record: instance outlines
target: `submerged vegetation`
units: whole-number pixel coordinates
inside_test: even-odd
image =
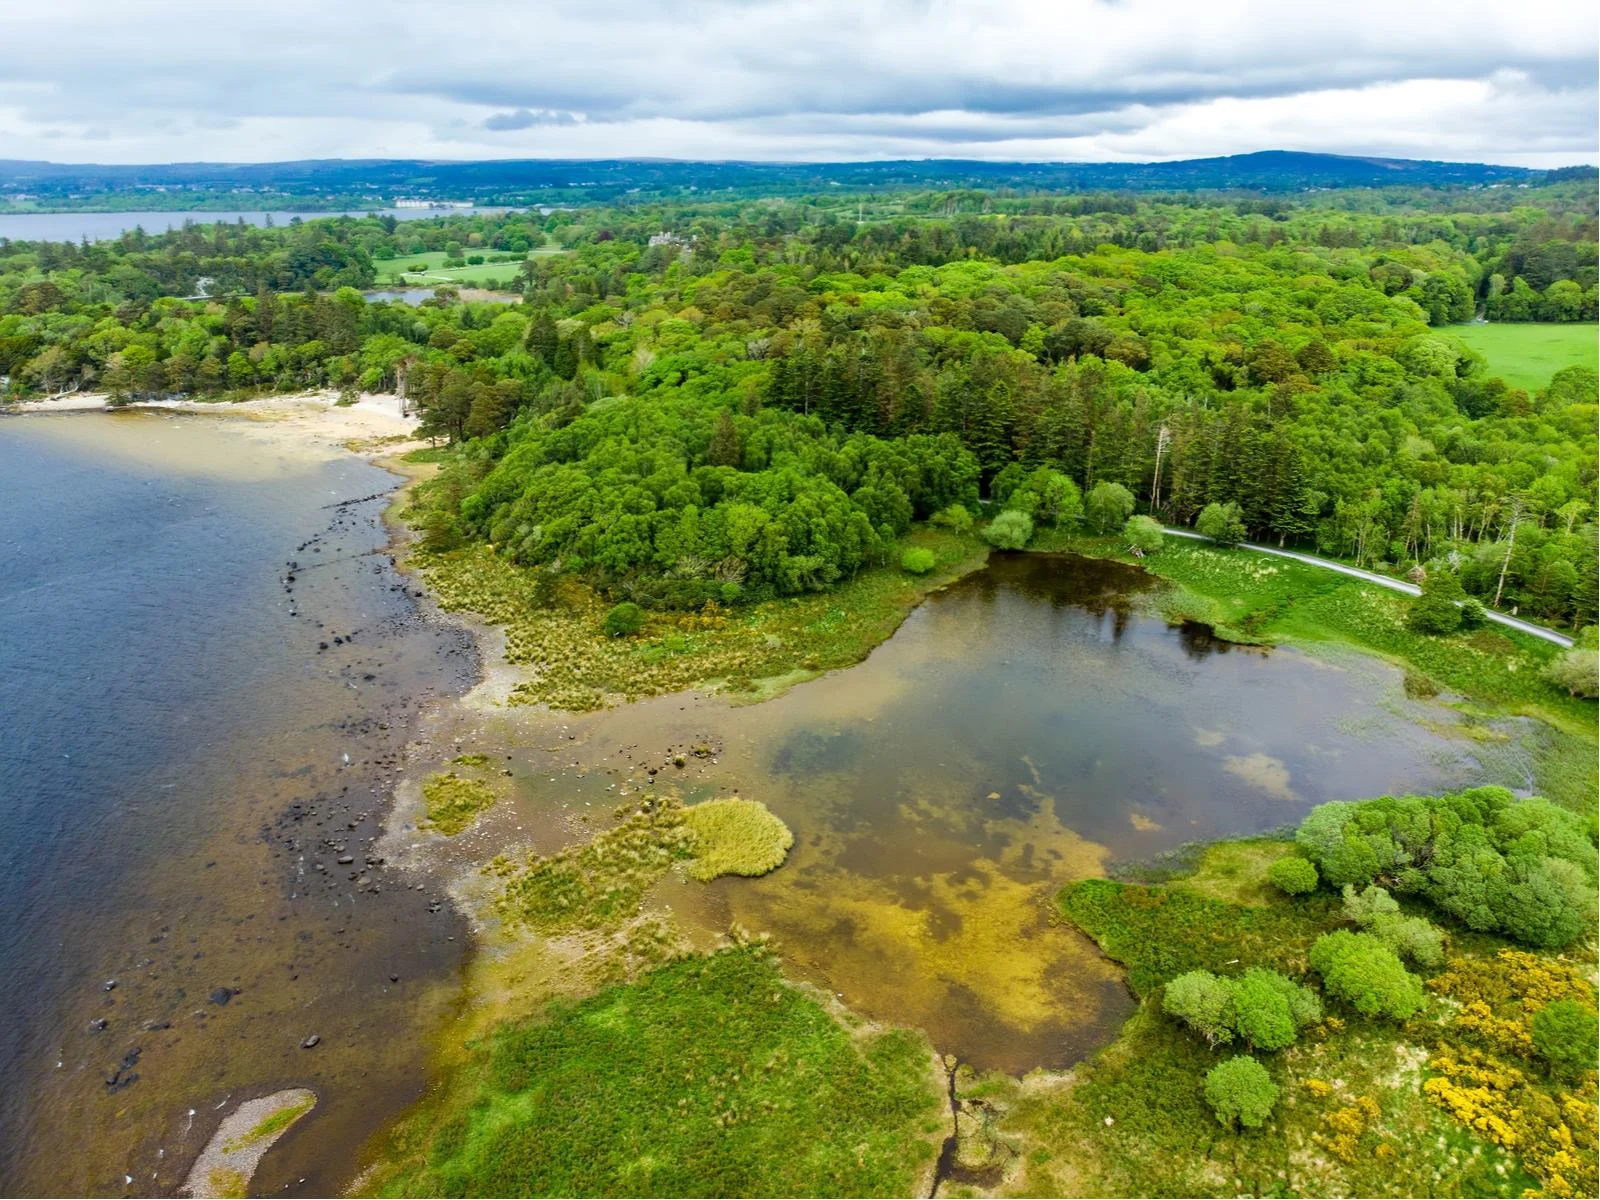
[[[760,802],[738,798],[714,800],[686,808],[671,796],[647,795],[626,811],[623,822],[587,841],[546,856],[532,855],[521,868],[502,855],[489,868],[506,881],[496,904],[501,914],[550,935],[619,925],[637,915],[645,893],[677,862],[687,862],[689,875],[705,882],[724,874],[761,875],[781,865],[794,839],[791,831]]]

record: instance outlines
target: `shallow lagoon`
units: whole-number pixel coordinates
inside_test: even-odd
[[[1050,921],[1049,899],[1061,882],[1102,873],[1116,860],[1147,858],[1187,842],[1286,827],[1321,800],[1446,787],[1484,778],[1476,741],[1457,734],[1458,714],[1440,702],[1407,700],[1400,671],[1372,658],[1249,648],[1219,642],[1200,626],[1171,627],[1151,613],[1152,578],[1133,568],[1067,556],[1006,555],[928,600],[868,661],[749,708],[678,695],[588,716],[501,714],[462,736],[518,742],[516,801],[493,812],[454,854],[530,844],[543,851],[599,825],[618,797],[666,784],[692,798],[735,790],[764,801],[796,831],[796,846],[784,868],[763,879],[665,885],[657,897],[692,931],[708,934],[734,923],[773,934],[789,968],[873,1019],[923,1027],[939,1049],[983,1068],[1067,1067],[1105,1042],[1132,1007],[1119,973],[1086,940]],[[714,748],[712,759],[673,759],[696,744]]]

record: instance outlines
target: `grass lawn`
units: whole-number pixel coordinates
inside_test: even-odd
[[[486,260],[483,264],[447,268],[443,265],[449,255],[443,251],[434,251],[375,261],[378,286],[414,285],[447,282],[455,285],[507,290],[514,288],[517,272],[524,257],[564,252],[559,246],[549,245],[529,252],[525,255],[511,255],[507,252],[485,249],[468,249],[470,255],[483,255]],[[489,261],[504,258],[509,261]]]
[[[1597,328],[1594,324],[1516,323],[1485,323],[1450,326],[1447,331],[1486,359],[1490,373],[1499,376],[1508,384],[1531,393],[1547,385],[1554,373],[1568,366],[1580,365],[1595,369],[1597,365]]]
[[[389,1161],[365,1186],[382,1195],[595,1196],[859,1196],[923,1194],[938,1139],[950,1125],[927,1042],[914,1032],[847,1029],[809,995],[783,981],[773,960],[758,947],[743,947],[676,961],[583,1001],[552,1004],[548,1017],[505,1025],[468,1051],[468,1063],[447,1088],[394,1132]]]

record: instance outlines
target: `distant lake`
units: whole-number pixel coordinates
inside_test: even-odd
[[[286,225],[295,219],[308,220],[345,216],[363,216],[373,213],[402,220],[414,220],[453,215],[492,214],[509,211],[503,208],[447,209],[378,208],[359,210],[312,212],[266,211],[235,211],[219,212],[197,211],[85,212],[0,214],[0,239],[39,241],[79,241],[84,238],[94,241],[118,237],[123,232],[139,227],[152,235],[182,228],[187,221],[197,224],[235,223],[241,220],[250,225]]]

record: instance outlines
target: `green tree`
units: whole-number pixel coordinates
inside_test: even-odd
[[[1164,1012],[1183,1021],[1213,1045],[1229,1042],[1233,1039],[1236,1014],[1234,988],[1230,982],[1203,970],[1194,970],[1181,975],[1168,982],[1163,991],[1162,1006]]]
[[[1307,859],[1292,854],[1275,860],[1268,871],[1269,880],[1282,891],[1289,895],[1301,895],[1315,891],[1319,883],[1319,876],[1315,865]]]
[[[1228,546],[1238,545],[1245,540],[1246,530],[1241,519],[1239,505],[1231,502],[1224,504],[1213,502],[1204,507],[1196,520],[1195,527],[1197,531],[1219,545]]]
[[[1555,1000],[1536,1011],[1532,1021],[1532,1036],[1535,1052],[1549,1064],[1555,1073],[1574,1078],[1595,1070],[1600,1049],[1597,1045],[1597,1012],[1578,1001],[1568,998]]]
[[[901,565],[904,570],[912,574],[921,575],[929,573],[937,564],[937,559],[934,553],[929,549],[917,547],[908,549],[902,554]]]
[[[1456,632],[1462,624],[1462,613],[1460,603],[1465,596],[1457,577],[1451,572],[1440,570],[1428,573],[1421,586],[1421,594],[1413,600],[1407,618],[1408,627],[1414,631],[1432,635],[1446,635]]]
[[[1319,937],[1312,947],[1309,956],[1311,966],[1322,976],[1325,990],[1350,1004],[1363,1015],[1405,1019],[1420,1011],[1425,1003],[1420,980],[1406,970],[1394,952],[1370,934],[1338,930]]]
[[[711,466],[739,467],[742,462],[741,442],[738,430],[730,410],[722,409],[717,416],[706,460]]]
[[[992,519],[983,531],[984,538],[998,548],[1005,550],[1019,550],[1025,547],[1033,535],[1033,520],[1026,513],[1008,509]]]
[[[1235,1122],[1246,1128],[1258,1128],[1264,1125],[1277,1101],[1280,1091],[1261,1064],[1247,1055],[1239,1055],[1218,1064],[1207,1073],[1204,1082],[1204,1095],[1220,1122],[1231,1127]]]
[[[1124,536],[1132,553],[1137,557],[1141,557],[1158,552],[1164,543],[1164,534],[1160,523],[1148,516],[1137,515],[1129,518],[1124,528]]]
[[[1091,529],[1096,533],[1105,534],[1115,531],[1123,526],[1132,512],[1135,503],[1132,493],[1120,483],[1102,481],[1091,488],[1084,501],[1084,509]]]
[[[634,602],[621,602],[608,611],[602,624],[603,632],[610,638],[630,636],[641,629],[645,620],[645,612]]]

